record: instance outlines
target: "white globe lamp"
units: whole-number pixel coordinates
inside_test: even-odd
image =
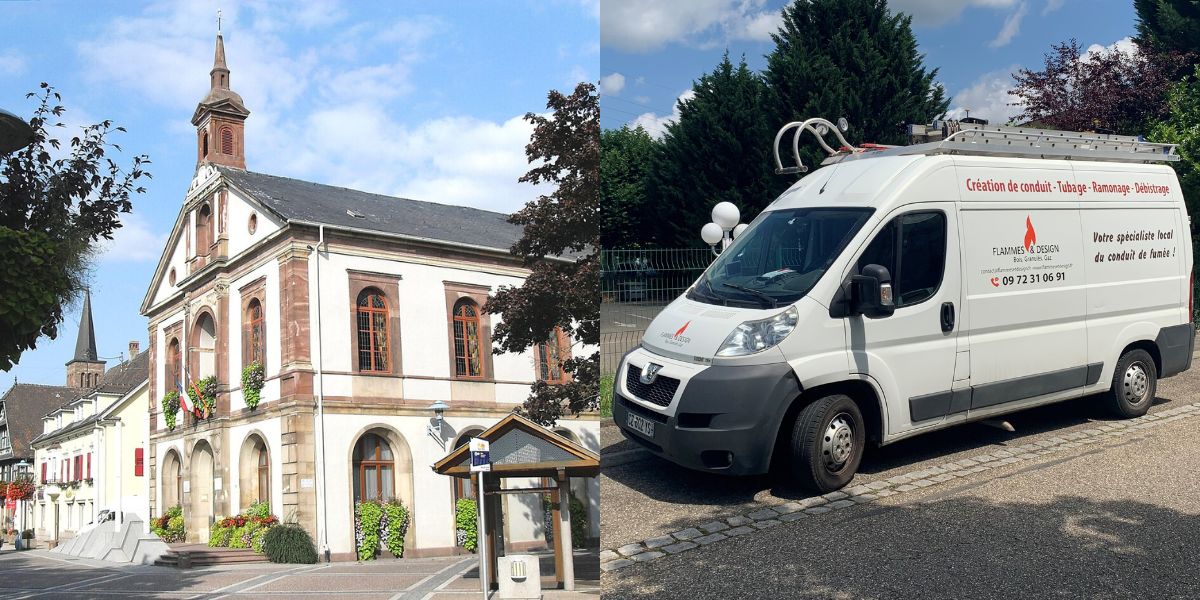
[[[737,239],[748,227],[748,224],[742,223],[735,226],[732,232],[733,239]]]
[[[723,230],[717,223],[709,223],[704,225],[701,231],[701,237],[706,244],[713,246],[721,242],[723,238]]]
[[[727,202],[720,202],[714,206],[711,213],[712,221],[724,231],[728,231],[734,228],[738,223],[740,219],[740,211],[733,203]]]

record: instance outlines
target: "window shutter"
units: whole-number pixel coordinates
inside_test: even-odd
[[[43,462],[41,466],[41,481],[44,485],[47,481],[47,471],[48,463]]]
[[[83,463],[83,455],[78,455],[74,457],[75,463],[73,471],[74,478],[77,482],[82,479]]]
[[[87,453],[87,479],[92,479],[92,453]]]
[[[135,449],[135,471],[134,476],[141,477],[144,473],[144,448],[139,447]]]

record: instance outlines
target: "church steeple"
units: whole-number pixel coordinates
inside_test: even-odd
[[[197,127],[198,161],[207,162],[245,169],[244,122],[250,112],[244,105],[242,98],[230,88],[230,71],[227,65],[223,37],[218,31],[213,66],[210,72],[210,91],[200,102],[192,118],[192,123]]]
[[[74,357],[67,364],[67,387],[88,388],[98,385],[104,372],[105,361],[98,360],[90,299],[90,291],[85,289],[85,295]]]

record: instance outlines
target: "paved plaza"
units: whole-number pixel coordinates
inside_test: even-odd
[[[15,600],[147,599],[212,600],[280,600],[286,598],[366,600],[410,599],[417,600],[452,600],[480,598],[476,556],[393,560],[364,563],[342,563],[307,565],[250,564],[188,569],[142,565],[128,566],[83,559],[67,559],[42,550],[16,552],[9,550],[0,553],[0,598]],[[577,591],[545,590],[545,599],[599,598],[597,565],[589,565],[583,562],[585,580],[577,581]]]

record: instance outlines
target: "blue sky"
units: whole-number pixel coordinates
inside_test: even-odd
[[[232,85],[251,111],[246,136],[248,169],[412,198],[511,212],[544,191],[515,181],[527,168],[524,151],[531,130],[520,116],[544,110],[548,89],[571,90],[578,81],[599,79],[598,0],[443,2],[234,1],[168,0],[146,3],[25,1],[0,2],[0,18],[6,32],[0,39],[0,108],[28,116],[34,105],[23,96],[44,80],[59,88],[68,111],[63,120],[72,127],[108,118],[130,130],[115,140],[125,148],[125,158],[142,152],[151,155],[153,177],[113,242],[101,250],[91,279],[98,351],[102,357],[116,357],[134,339],[146,347],[147,324],[137,311],[195,168],[195,132],[188,119],[208,88],[218,8],[221,12]],[[13,381],[62,384],[77,334],[79,306],[74,306],[55,341],[44,340],[0,381],[0,391]]]
[[[702,74],[714,68],[727,48],[734,59],[744,54],[751,68],[762,69],[773,45],[768,35],[779,27],[779,10],[788,3],[782,0],[602,0],[601,7],[602,125],[608,129],[637,121],[657,135],[672,116],[675,101]],[[970,108],[972,115],[1002,122],[1020,112],[1004,105],[1012,100],[1005,92],[1013,86],[1010,74],[1020,66],[1039,70],[1051,45],[1075,37],[1083,47],[1112,45],[1135,34],[1132,0],[892,0],[888,7],[913,16],[913,28],[927,67],[939,67],[938,79],[953,98],[950,109],[960,117],[962,108]],[[834,118],[838,115],[811,115]]]

